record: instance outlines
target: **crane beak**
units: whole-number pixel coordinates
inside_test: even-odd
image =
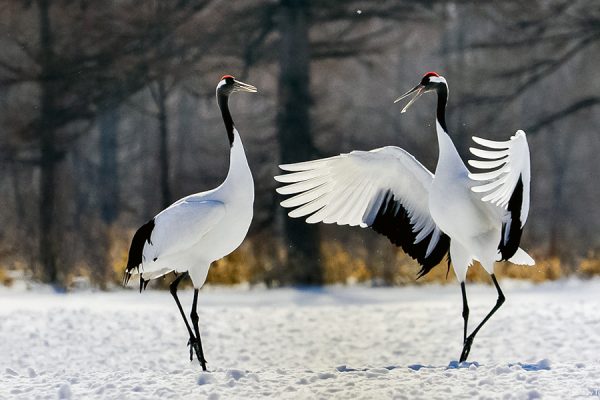
[[[255,93],[257,92],[257,88],[255,86],[248,84],[242,82],[237,80],[234,80],[233,89],[234,91]]]
[[[420,84],[415,87],[396,99],[393,103],[396,103],[414,93],[415,93],[413,97],[401,111],[401,113],[402,113],[406,112],[409,107],[424,93],[425,93],[425,86],[421,84]]]

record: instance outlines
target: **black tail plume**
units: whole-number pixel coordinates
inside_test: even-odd
[[[152,219],[139,228],[134,235],[132,240],[129,252],[127,264],[123,279],[123,286],[127,285],[134,269],[137,269],[139,273],[139,268],[142,263],[143,251],[145,242],[152,244],[151,235],[155,225],[154,219]],[[140,285],[140,292],[142,284],[143,284],[141,280]],[[142,279],[140,275],[140,279]]]

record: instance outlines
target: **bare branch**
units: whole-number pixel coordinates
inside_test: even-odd
[[[537,133],[541,129],[556,122],[576,113],[590,108],[600,104],[600,97],[596,96],[592,96],[578,101],[562,109],[548,115],[527,128],[526,131],[529,133]]]

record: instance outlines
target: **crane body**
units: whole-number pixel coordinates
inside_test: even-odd
[[[525,134],[520,130],[507,141],[502,142],[473,137],[474,142],[483,148],[471,148],[471,152],[480,159],[469,160],[469,165],[479,170],[473,173],[466,167],[449,136],[445,121],[448,87],[445,79],[433,71],[425,74],[418,85],[395,101],[414,95],[401,112],[405,112],[423,93],[437,92],[436,129],[439,154],[434,175],[411,155],[399,147],[389,146],[369,151],[356,151],[324,159],[281,165],[281,169],[289,173],[277,176],[276,180],[285,184],[276,190],[281,194],[294,196],[281,202],[282,207],[290,208],[289,217],[306,217],[306,223],[334,223],[353,226],[368,227],[385,236],[418,261],[421,266],[418,277],[425,275],[447,256],[461,285],[464,323],[463,348],[460,358],[461,363],[467,359],[473,340],[481,328],[503,303],[505,298],[494,274],[495,261],[507,260],[518,264],[533,265],[534,261],[525,251],[519,248],[522,230],[528,216],[530,175],[529,150]],[[497,303],[480,324],[467,337],[468,305],[465,284],[467,269],[477,260],[489,274],[498,293]]]
[[[228,173],[223,183],[215,189],[187,196],[177,201],[157,215],[137,230],[132,240],[124,280],[125,285],[131,278],[139,279],[140,293],[150,280],[158,278],[172,272],[177,276],[170,286],[170,291],[176,302],[189,334],[190,360],[195,352],[203,370],[207,369],[201,343],[197,311],[198,291],[205,283],[211,264],[232,252],[242,243],[248,231],[253,215],[254,183],[240,136],[234,125],[228,106],[229,96],[235,92],[257,92],[255,87],[239,81],[228,74],[221,78],[216,90],[217,101],[222,115],[230,145],[230,160]],[[194,289],[194,295],[191,313],[192,327],[188,322],[177,295],[177,286],[188,274],[192,281]]]

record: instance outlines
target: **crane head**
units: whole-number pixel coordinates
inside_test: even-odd
[[[394,103],[396,103],[405,98],[413,94],[412,98],[402,110],[401,113],[403,113],[423,94],[430,91],[435,90],[441,85],[446,85],[446,81],[444,77],[441,76],[435,72],[428,72],[424,74],[419,84],[395,100]]]
[[[217,94],[222,94],[227,96],[235,92],[245,92],[256,93],[258,89],[252,85],[236,80],[233,76],[229,75],[224,75],[217,86]]]

